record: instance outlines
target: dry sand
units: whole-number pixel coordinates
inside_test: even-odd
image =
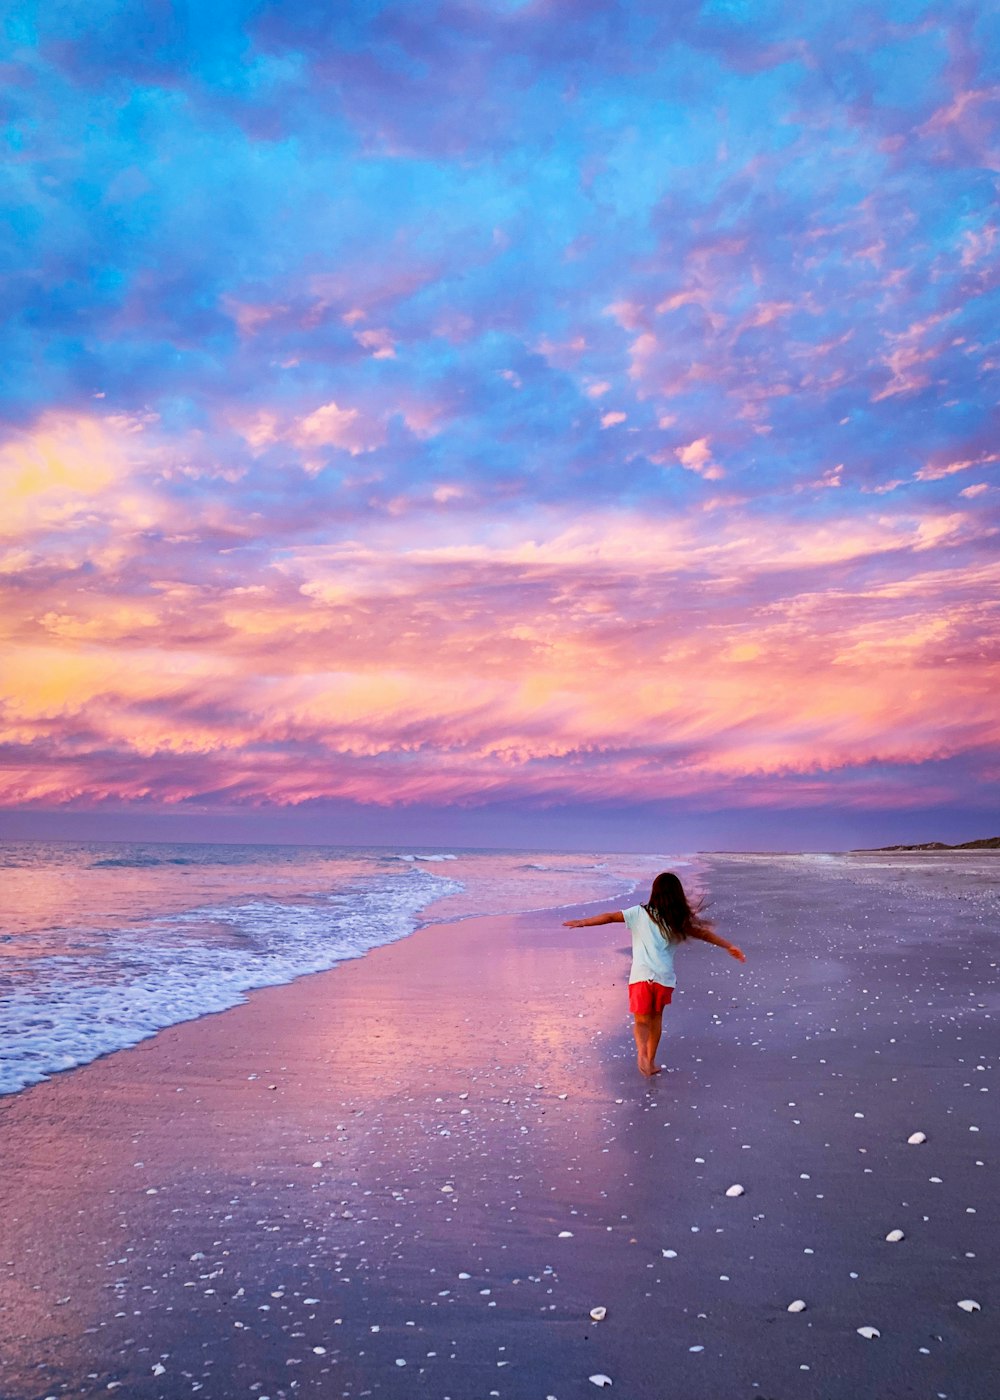
[[[1000,1391],[996,1074],[1000,996],[996,877],[901,867],[735,857],[710,859],[706,881],[720,929],[748,951],[745,966],[700,943],[683,949],[660,1057],[669,1070],[652,1082],[638,1076],[624,1002],[628,963],[620,926],[563,931],[565,911],[433,926],[328,973],[252,994],[249,1004],[187,1025],[0,1102],[0,1398],[79,1395],[242,1397],[355,1396],[574,1400],[594,1394],[599,1374],[630,1400],[896,1400],[995,1400]]]

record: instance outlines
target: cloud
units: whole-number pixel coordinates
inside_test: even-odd
[[[2,391],[0,569],[9,660],[3,728],[7,802],[185,801],[291,804],[329,795],[374,802],[622,802],[677,794],[693,804],[884,803],[880,770],[898,803],[958,789],[997,769],[995,573],[996,314],[995,73],[965,14],[875,15],[855,0],[837,9],[709,5],[556,3],[441,7],[274,5],[214,12],[205,25],[137,27],[128,7],[95,27],[78,7],[49,7],[17,38],[26,62],[9,84],[9,221],[16,254],[4,288],[9,376]]]
[[[251,803],[297,803],[330,796],[368,802],[478,802],[497,794],[519,801],[610,800],[625,792],[651,801],[669,789],[699,800],[760,780],[777,801],[786,801],[789,775],[821,775],[876,762],[923,764],[996,741],[990,678],[975,641],[984,618],[974,599],[986,577],[916,564],[974,527],[966,516],[885,516],[863,530],[846,516],[809,529],[774,522],[767,533],[751,530],[748,519],[657,521],[623,512],[533,517],[531,535],[514,520],[494,519],[477,544],[451,540],[450,527],[424,516],[419,539],[391,517],[365,541],[293,546],[239,582],[210,579],[184,587],[147,579],[138,603],[142,561],[79,596],[71,609],[43,605],[55,593],[33,595],[15,616],[23,662],[8,692],[4,741],[12,758],[4,791],[9,801],[132,799],[153,793],[161,801],[210,800],[215,793]],[[48,757],[33,773],[23,757],[40,750]],[[920,677],[939,676],[931,701]],[[919,588],[900,586],[924,569]]]
[[[972,468],[992,465],[1000,460],[1000,453],[983,453],[975,457],[962,460],[933,463],[928,463],[916,473],[916,479],[922,481],[936,481]]]
[[[287,436],[298,446],[308,449],[327,446],[339,448],[353,456],[372,451],[384,441],[384,426],[364,418],[357,408],[341,408],[333,401],[319,407],[295,422],[287,432]]]
[[[726,474],[713,460],[708,437],[697,439],[675,450],[675,455],[684,468],[710,480],[721,478]]]
[[[141,439],[151,420],[147,417],[116,415],[97,417],[55,411],[44,413],[31,429],[13,433],[0,448],[0,480],[3,486],[4,510],[0,519],[0,532],[14,538],[40,531],[67,531],[86,522],[96,503],[113,496],[121,509],[121,493],[136,471],[156,459]]]

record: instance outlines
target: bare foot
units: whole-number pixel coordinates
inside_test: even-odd
[[[651,1075],[656,1075],[662,1072],[660,1067],[652,1063],[649,1067],[648,1073]]]
[[[645,1056],[640,1053],[637,1057],[637,1062],[639,1070],[642,1074],[648,1076],[650,1072],[648,1062]]]

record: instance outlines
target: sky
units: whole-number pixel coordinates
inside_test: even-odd
[[[8,9],[0,70],[5,219],[0,424],[2,660],[0,831],[12,834],[566,845],[841,845],[988,836],[1000,825],[998,374],[1000,367],[1000,11],[984,2],[732,0],[455,0],[164,4],[67,1]]]

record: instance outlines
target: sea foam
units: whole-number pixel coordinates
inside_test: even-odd
[[[0,1023],[5,1031],[0,1046],[0,1094],[9,1094],[46,1079],[51,1073],[84,1064],[105,1053],[131,1046],[168,1026],[242,1003],[251,989],[286,983],[301,975],[325,970],[414,931],[420,911],[433,900],[462,890],[462,884],[416,867],[397,874],[380,876],[358,887],[296,903],[256,898],[218,906],[203,906],[170,917],[147,920],[140,929],[117,932],[98,956],[62,954],[28,960],[5,959],[4,982],[13,989],[0,997]]]

